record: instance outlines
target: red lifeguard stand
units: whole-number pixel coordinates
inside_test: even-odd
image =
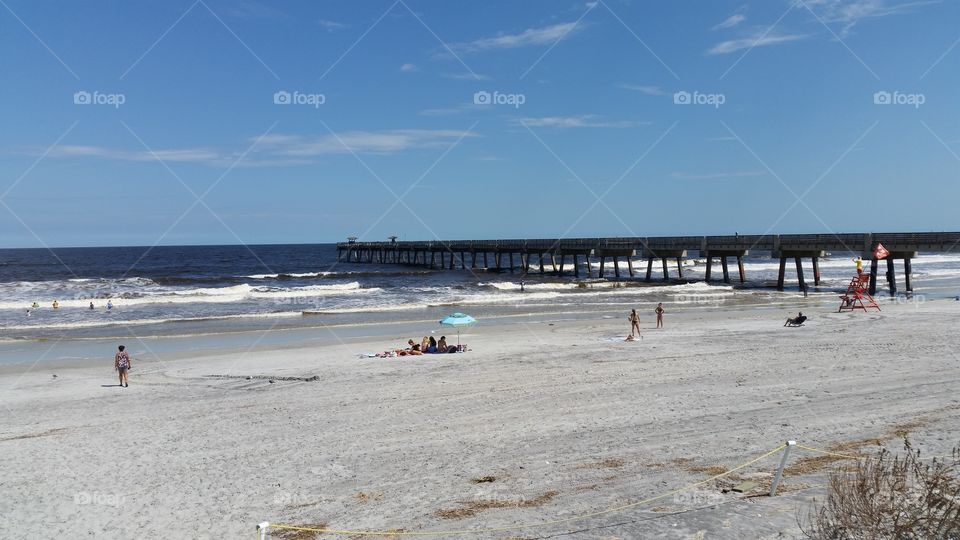
[[[845,294],[841,295],[841,304],[837,312],[861,310],[866,311],[870,308],[874,308],[880,311],[881,309],[873,297],[869,294],[868,290],[870,274],[864,273],[860,273],[852,279]]]

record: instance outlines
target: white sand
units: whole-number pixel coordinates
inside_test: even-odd
[[[475,350],[467,354],[390,359],[357,359],[357,352],[382,350],[408,336],[270,351],[256,349],[213,356],[136,361],[129,389],[115,387],[111,362],[58,370],[56,379],[42,364],[25,373],[0,374],[0,530],[4,538],[253,538],[256,522],[327,524],[333,528],[423,531],[503,527],[567,518],[641,500],[708,477],[693,466],[735,466],[792,438],[821,449],[843,441],[884,436],[897,425],[919,420],[909,438],[927,454],[944,454],[960,438],[957,322],[960,302],[888,306],[879,314],[837,314],[809,309],[812,320],[803,328],[781,328],[788,311],[668,311],[665,330],[654,331],[646,318],[643,342],[625,343],[626,318],[479,327],[464,338]],[[814,486],[779,497],[739,500],[711,483],[692,496],[674,496],[617,513],[553,526],[456,537],[679,538],[737,538],[800,534],[795,520],[813,495],[822,495],[823,471],[785,479],[788,487]],[[506,506],[526,500],[520,507],[482,509],[472,516],[444,519],[437,512],[466,508],[469,503]],[[745,471],[768,481],[778,456]],[[247,375],[320,377],[314,382],[244,379]],[[496,482],[475,485],[470,479],[490,475]],[[673,512],[705,505],[712,507],[677,514]]]

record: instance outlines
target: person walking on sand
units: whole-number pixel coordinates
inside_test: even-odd
[[[655,310],[656,316],[656,328],[663,328],[663,316],[664,310],[662,306],[662,303],[658,303],[658,304]]]
[[[630,321],[631,325],[630,337],[633,338],[640,335],[639,315],[637,313],[635,309],[632,309],[628,319]]]
[[[128,387],[128,372],[132,365],[131,360],[127,352],[125,352],[125,346],[121,345],[118,348],[118,352],[115,356],[115,369],[118,373],[119,376],[120,386],[124,387]]]

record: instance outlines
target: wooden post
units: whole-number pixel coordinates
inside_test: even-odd
[[[605,260],[605,256],[601,255],[600,259],[599,268],[599,278],[603,278],[604,272]]]
[[[551,263],[553,271],[553,272],[557,272],[557,266],[554,252],[551,252],[550,255]]]
[[[431,255],[429,267],[432,269],[435,265],[435,252],[431,250]]]
[[[890,293],[891,296],[896,296],[897,291],[895,274],[894,265],[894,259],[890,256],[887,260],[887,273],[889,285]]]
[[[592,265],[589,254],[587,254],[585,258],[586,258],[586,262],[588,270],[588,278],[592,278]]]
[[[618,280],[620,277],[620,273],[619,268],[618,257],[619,256],[615,255],[612,257],[613,259],[615,271],[615,276]]]
[[[669,279],[669,275],[667,259],[666,257],[661,257],[663,275],[663,279],[664,281],[668,281]]]
[[[514,271],[514,253],[511,251],[509,254],[510,272],[513,273]]]
[[[803,274],[802,260],[800,256],[795,257],[795,261],[798,279],[799,287],[800,291],[805,291],[806,287]]]
[[[648,255],[647,262],[647,267],[646,272],[645,281],[649,282],[652,278],[652,273],[653,259],[651,255]]]
[[[476,253],[475,251],[471,251],[472,258],[471,267],[472,268],[476,268]]]
[[[539,264],[539,268],[540,274],[544,274],[544,260],[543,262],[544,257],[544,253],[540,252],[538,256]]]
[[[786,258],[781,254],[780,260],[778,276],[778,282],[777,289],[781,291],[784,289],[784,283],[786,262]]]
[[[501,268],[501,257],[502,255],[500,251],[496,251],[494,254],[496,269],[498,273],[500,272]]]
[[[573,255],[573,261],[574,267],[575,277],[579,278],[580,277],[579,270],[579,255],[575,252]]]
[[[869,287],[869,294],[872,296],[876,294],[876,286],[878,267],[878,261],[875,257],[871,261],[871,271]]]
[[[904,260],[905,284],[907,292],[912,292],[911,275],[912,272],[911,267],[911,257],[905,257]]]
[[[741,255],[737,255],[737,259],[739,274],[741,284],[745,283],[745,274],[743,258]]]
[[[452,250],[448,253],[450,254],[450,258],[449,269],[452,270],[455,268],[455,262],[456,254]]]
[[[466,261],[465,252],[461,251],[460,253],[461,265],[461,269],[465,270],[466,268]]]
[[[682,257],[677,257],[678,271],[678,278],[682,279],[683,278]]]
[[[812,263],[814,276],[814,282],[815,286],[820,286],[820,275],[818,257],[813,255],[812,259]]]
[[[630,277],[634,277],[634,269],[632,263],[632,257],[628,255],[627,258],[628,269]]]
[[[529,274],[530,268],[530,254],[529,252],[525,252],[524,275]]]
[[[713,257],[708,254],[706,260],[705,281],[708,282],[710,281],[712,268],[712,263]]]
[[[730,283],[728,264],[727,256],[725,255],[721,257],[722,268],[723,274],[723,279],[724,283]]]
[[[484,251],[483,255],[484,263],[484,269],[489,269],[488,254],[488,252]]]
[[[559,267],[559,275],[562,276],[565,262],[565,253],[561,252],[560,257],[561,257]]]

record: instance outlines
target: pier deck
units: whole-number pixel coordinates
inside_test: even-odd
[[[780,262],[777,287],[783,290],[787,261],[794,259],[800,290],[807,290],[801,259],[811,258],[815,286],[820,284],[819,259],[829,251],[853,252],[871,263],[871,294],[875,293],[879,260],[873,259],[873,251],[878,244],[883,244],[889,252],[886,277],[892,294],[896,294],[895,259],[903,260],[906,290],[912,291],[910,260],[922,252],[960,252],[960,232],[923,232],[919,233],[872,233],[635,237],[542,239],[401,241],[367,242],[354,239],[337,244],[338,260],[345,262],[418,265],[442,269],[478,269],[478,257],[484,270],[530,273],[531,269],[563,275],[569,257],[573,274],[580,278],[581,259],[586,263],[588,277],[593,277],[593,259],[599,259],[597,277],[603,277],[607,260],[612,262],[615,278],[621,277],[619,258],[626,258],[628,274],[634,276],[633,257],[647,258],[646,280],[651,281],[654,261],[660,259],[663,280],[670,280],[668,261],[677,261],[677,278],[683,278],[683,258],[693,251],[707,261],[705,280],[710,281],[714,259],[721,259],[724,281],[729,284],[728,257],[736,257],[741,284],[746,280],[742,258],[749,253],[768,253]]]

